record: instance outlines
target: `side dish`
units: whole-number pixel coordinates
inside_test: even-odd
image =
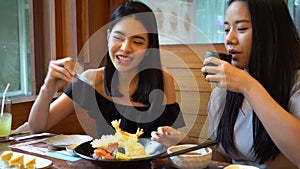
[[[24,157],[24,154],[11,151],[5,151],[1,154],[0,158],[2,162],[7,163],[8,168],[9,167],[13,167],[14,166],[18,168],[27,169],[35,169],[36,163],[36,159],[32,157]]]

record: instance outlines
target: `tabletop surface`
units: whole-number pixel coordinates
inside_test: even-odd
[[[47,168],[52,169],[80,169],[84,168],[93,169],[99,169],[100,167],[93,165],[95,164],[91,161],[83,159],[81,159],[74,161],[65,160],[53,157],[46,155],[39,154],[27,151],[21,150],[23,149],[16,148],[13,146],[22,143],[34,142],[36,140],[40,140],[44,138],[38,137],[40,138],[35,138],[19,141],[19,142],[15,140],[4,142],[0,142],[0,155],[4,151],[10,150],[14,152],[19,152],[50,160],[52,161],[52,165]],[[144,166],[137,169],[175,169],[170,163],[169,159],[162,159],[164,160],[156,161],[156,165],[150,164],[148,166]],[[223,168],[217,166],[213,164],[209,164],[209,166],[205,169],[218,169]],[[19,137],[19,135],[14,137]]]

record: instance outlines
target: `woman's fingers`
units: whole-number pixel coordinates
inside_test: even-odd
[[[253,77],[249,76],[248,72],[242,69],[240,69],[230,64],[225,61],[221,61],[221,62],[222,63],[217,66],[205,66],[201,68],[202,73],[205,75],[205,79],[207,82],[211,82],[215,83],[218,87],[224,88],[231,91],[236,92],[240,92],[244,89],[242,89],[248,82],[248,81]]]
[[[151,138],[152,140],[160,142],[167,146],[167,147],[178,144],[183,138],[182,133],[177,130],[169,126],[161,126],[163,127],[158,127],[157,131],[153,131],[151,134],[152,138]]]
[[[172,138],[176,135],[173,136],[171,133],[172,128],[170,127],[164,126],[166,127],[158,127],[157,131],[152,131],[151,136],[151,138],[152,140],[160,142],[168,147],[175,144],[176,143],[173,143],[174,138]]]
[[[223,61],[218,58],[214,57],[207,57],[209,58],[205,58],[203,62],[203,65],[216,65],[216,66],[221,64]]]
[[[159,136],[157,131],[152,131],[151,134],[151,140],[158,141],[160,137]]]
[[[60,60],[59,59],[60,64],[59,62],[60,66],[61,66],[65,68],[72,76],[74,76],[76,72],[75,71],[75,64],[72,58],[68,57]]]
[[[170,135],[173,129],[172,128],[168,126],[163,126],[165,127],[158,127],[157,131],[159,135],[168,135],[166,136]]]
[[[70,74],[68,70],[63,67],[58,66],[54,65],[51,65],[49,71],[50,75],[52,79],[61,79],[65,81],[71,82],[73,79],[73,75]]]
[[[66,58],[55,60],[50,61],[49,64],[47,76],[44,83],[49,88],[54,88],[54,86],[57,90],[67,83],[69,83],[73,81],[75,79],[73,74],[72,74],[74,71],[74,66],[73,59],[68,57],[69,58]]]
[[[74,65],[75,65],[74,60],[70,57],[65,57],[67,58],[57,59],[59,60],[54,60],[50,61],[51,64],[65,69],[68,70],[69,73],[73,75],[75,74]]]
[[[68,57],[62,59],[50,61],[50,65],[49,66],[51,73],[54,77],[62,79],[71,82],[75,73],[74,68],[74,63],[72,58]]]

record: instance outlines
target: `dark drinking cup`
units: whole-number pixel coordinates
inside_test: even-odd
[[[214,57],[215,57],[228,62],[229,63],[231,63],[232,55],[218,52],[208,51],[207,50],[205,57],[205,58]],[[216,66],[216,65],[212,63],[209,63],[204,66]],[[205,75],[210,75],[213,73],[205,73],[202,75],[207,76]]]

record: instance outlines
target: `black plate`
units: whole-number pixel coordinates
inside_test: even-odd
[[[137,158],[128,160],[124,160],[110,159],[112,160],[106,159],[97,159],[92,157],[93,151],[94,153],[94,148],[89,144],[93,141],[90,141],[83,143],[76,147],[74,151],[76,155],[80,156],[84,159],[92,161],[95,165],[103,168],[116,169],[134,168],[147,167],[151,167],[151,163],[150,162],[156,157],[166,152],[167,148],[166,146],[158,142],[152,140],[148,138],[140,138],[139,137],[138,142],[142,144],[145,148],[146,153],[150,155],[149,157],[141,158]]]

